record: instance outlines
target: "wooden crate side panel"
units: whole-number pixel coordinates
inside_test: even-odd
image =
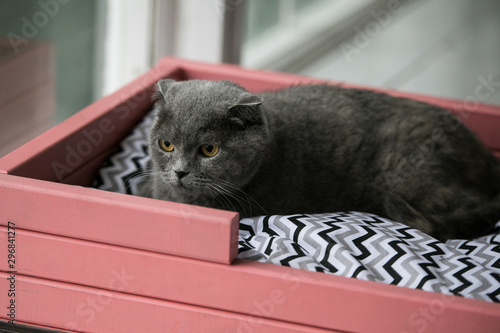
[[[492,151],[496,152],[500,151],[500,111],[498,114],[482,113],[473,113],[463,114],[462,117],[458,116],[471,130],[475,132],[478,136]],[[500,106],[498,109],[500,110]]]
[[[19,262],[16,267],[17,273],[161,299],[301,324],[343,331],[366,332],[394,332],[415,331],[423,325],[436,332],[494,332],[500,323],[500,305],[451,296],[318,273],[242,260],[230,266],[141,251],[19,230],[16,235]],[[6,228],[2,228],[0,239],[6,239]],[[6,263],[0,261],[0,270],[7,271]],[[118,276],[122,277],[123,285],[117,285],[115,281]],[[432,316],[432,321],[425,319],[426,314]]]
[[[119,333],[132,332],[253,332],[309,332],[313,333],[330,332],[325,330],[260,318],[255,318],[238,314],[154,299],[105,290],[17,275],[15,279],[16,287],[16,319],[25,323],[31,323],[65,330],[83,332],[115,332]],[[10,281],[6,279],[11,275],[0,272],[0,290],[8,290]],[[0,315],[0,319],[7,319],[5,310]],[[116,278],[116,284],[121,283]]]
[[[80,167],[69,174],[63,179],[62,183],[89,187],[93,187],[95,182],[97,173],[103,166],[103,162],[112,154],[116,151],[116,147],[111,147],[113,148],[106,149],[97,154],[93,159],[89,160]]]
[[[118,245],[128,247],[229,264],[236,258],[238,249],[238,217],[237,213],[127,195],[108,192],[75,186],[0,174],[0,201],[2,205],[0,212],[0,225],[7,225],[8,220],[14,222],[18,228]]]

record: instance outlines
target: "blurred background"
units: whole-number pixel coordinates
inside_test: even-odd
[[[169,55],[200,61],[233,63],[247,67],[303,74],[308,76],[375,87],[382,87],[475,102],[500,105],[500,0],[204,0],[2,0],[0,4],[0,157],[103,96],[116,90],[148,70],[162,57]]]

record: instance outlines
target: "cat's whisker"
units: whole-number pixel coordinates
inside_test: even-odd
[[[228,209],[231,207],[233,211],[237,211],[236,210],[233,204],[229,198],[227,196],[231,194],[229,193],[228,193],[221,188],[217,186],[214,184],[208,184],[211,188],[215,190],[219,195],[215,197],[222,206],[223,206],[227,205]]]
[[[219,185],[218,184],[219,190],[220,192],[224,194],[225,197],[233,199],[237,202],[243,211],[244,215],[247,215],[247,212],[243,203],[248,203],[248,201],[243,198],[242,198],[239,196],[235,195],[235,193],[230,191]],[[233,210],[238,211],[233,207],[235,206],[231,203],[231,205],[233,208]],[[251,205],[249,205],[250,213],[251,211]],[[230,202],[231,202],[229,199],[226,199]]]
[[[252,210],[252,203],[248,200],[236,192],[231,191],[227,189],[220,185],[217,186],[220,186],[221,191],[225,193],[227,196],[236,200],[242,209],[244,214],[246,215],[250,215],[251,214]],[[250,214],[247,214],[244,203],[248,204],[248,208],[250,212]]]
[[[244,211],[245,215],[251,215],[253,211],[252,207],[253,208],[257,208],[258,210],[267,214],[265,210],[257,201],[240,189],[233,184],[229,182],[222,179],[217,178],[218,184],[216,184],[220,189],[222,191],[232,198],[236,200]],[[243,203],[247,203],[250,214],[247,214]]]
[[[212,190],[211,190],[209,185],[207,184],[204,185],[204,186],[208,191],[212,200],[212,207],[214,204],[216,199],[217,200],[219,200],[215,197],[217,196],[213,193],[212,194]]]
[[[223,208],[225,204],[223,200],[219,197],[220,195],[220,194],[217,189],[213,187],[210,183],[206,183],[204,186],[208,191],[210,194],[212,201],[212,205],[217,201]]]
[[[255,206],[261,211],[267,215],[268,215],[267,211],[252,197],[239,188],[237,187],[233,184],[229,182],[222,179],[216,179],[220,182],[228,187],[235,192],[231,192],[238,196],[244,200],[248,201],[249,204]]]
[[[169,189],[170,182],[167,181],[155,182],[155,185],[153,187],[153,182],[154,176],[158,175],[161,173],[153,170],[146,170],[148,171],[143,171],[141,175],[137,176],[141,178],[143,177],[148,179],[142,184],[143,187],[147,187],[147,191],[143,193],[144,189],[140,187],[140,193],[139,194],[144,197],[153,198],[152,193],[155,188],[160,191],[165,189]]]
[[[129,181],[132,180],[136,183],[147,182],[154,174],[153,172],[147,171],[143,171],[135,175],[131,176],[128,177],[126,183],[126,190],[129,190],[133,184]]]
[[[137,176],[137,182],[139,182],[143,183],[143,184],[139,186],[139,191],[142,196],[147,197],[151,197],[154,188],[152,185],[154,177],[154,176],[159,173],[152,170],[144,170],[141,174]],[[162,183],[159,187],[162,187],[166,185]],[[144,193],[145,188],[148,190]]]
[[[247,203],[249,208],[251,213],[251,203],[247,200],[236,193],[229,190],[220,185],[216,185],[219,187],[219,191],[225,195],[226,196],[235,200],[239,205],[243,211],[246,216],[247,214],[245,207]]]
[[[227,206],[229,210],[230,209],[235,210],[235,208],[233,204],[230,199],[232,197],[230,192],[226,191],[225,189],[218,185],[213,183],[209,183],[210,187],[218,194],[216,197],[221,205],[223,206]]]

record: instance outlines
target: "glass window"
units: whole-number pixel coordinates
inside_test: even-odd
[[[500,2],[485,0],[431,0],[409,1],[387,0],[314,0],[280,0],[276,1],[248,0],[246,8],[245,35],[242,51],[242,65],[250,67],[296,73],[329,80],[368,86],[386,88],[464,100],[478,100],[483,103],[500,104],[500,90],[494,87],[500,80],[500,40],[497,33],[500,29]],[[492,90],[480,98],[475,93],[486,85]]]
[[[8,152],[49,128],[56,122],[62,120],[93,101],[93,85],[96,66],[95,62],[96,42],[96,18],[97,0],[82,1],[52,0],[36,1],[28,0],[0,1],[0,117],[0,157]]]
[[[242,49],[242,64],[247,67],[262,68],[285,71],[293,71],[293,67],[298,63],[310,58],[323,43],[322,40],[328,39],[336,33],[338,27],[357,14],[378,2],[377,0],[360,0],[356,1],[342,0],[279,0],[275,1],[257,0],[250,0],[246,3],[245,31]]]
[[[158,21],[169,15],[160,16],[157,12],[164,9],[165,0],[87,0],[83,1],[69,0],[15,0],[17,1],[0,1],[0,156],[4,155],[77,112],[103,96],[115,91],[148,70],[162,53],[154,48],[153,38],[161,39],[169,33],[152,34],[160,28]],[[153,57],[153,52],[159,53]]]

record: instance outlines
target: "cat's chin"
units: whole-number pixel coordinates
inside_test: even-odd
[[[175,182],[170,184],[175,190],[184,191],[191,191],[196,187],[193,185],[185,182],[179,181]]]
[[[171,183],[170,190],[171,196],[174,201],[190,204],[195,204],[203,206],[206,206],[207,196],[210,195],[203,191],[203,187],[200,187],[199,185],[182,182],[177,182],[175,183]]]
[[[196,184],[192,184],[188,182],[178,181],[177,182],[171,183],[171,186],[176,193],[192,196],[196,196],[202,193],[199,192],[202,192],[202,187]]]

